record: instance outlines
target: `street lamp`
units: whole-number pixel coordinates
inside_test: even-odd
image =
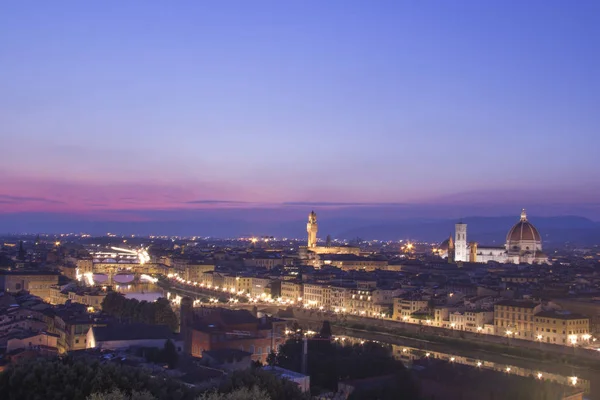
[[[575,346],[577,342],[577,335],[569,335],[569,340],[573,346]]]
[[[504,333],[506,333],[507,339],[507,344],[510,345],[510,339],[513,334],[514,336],[514,332],[510,330],[508,330]]]
[[[576,376],[574,376],[570,378],[571,383],[573,386],[577,385],[578,379]]]

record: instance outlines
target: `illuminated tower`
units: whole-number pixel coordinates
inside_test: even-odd
[[[477,257],[478,243],[476,242],[471,242],[469,246],[470,252],[470,258],[469,256],[470,262],[475,263],[477,262]]]
[[[447,257],[448,263],[454,263],[455,261],[455,247],[453,239],[451,235],[450,234],[448,241],[448,255]]]
[[[455,225],[455,262],[467,262],[469,257],[467,250],[467,225],[461,222],[456,224]]]
[[[317,217],[315,212],[311,211],[308,218],[307,229],[308,237],[308,241],[307,248],[313,248],[317,246],[317,234],[318,230]]]

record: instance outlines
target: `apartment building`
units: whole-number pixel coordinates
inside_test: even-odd
[[[213,271],[216,269],[214,263],[202,262],[188,262],[184,267],[184,274],[182,275],[180,274],[185,280],[193,282],[200,282],[202,279],[203,273]]]
[[[347,304],[350,291],[349,287],[337,286],[330,286],[331,296],[331,303],[330,307],[332,311],[339,312],[347,312],[349,305]]]
[[[506,300],[494,304],[494,324],[497,335],[507,335],[510,337],[532,340],[535,334],[534,323],[534,316],[542,310],[542,304],[525,300]]]
[[[543,311],[536,314],[534,318],[535,328],[535,339],[543,342],[566,345],[573,345],[585,343],[591,339],[590,330],[590,318],[580,314],[573,313],[566,311],[553,311]]]
[[[262,277],[252,277],[252,287],[250,292],[253,297],[270,297],[270,291],[268,287],[271,281],[270,278]]]
[[[467,309],[464,313],[465,320],[464,323],[464,330],[471,332],[482,332],[486,324],[492,324],[494,321],[494,311],[490,310],[478,309]]]
[[[52,272],[32,271],[4,271],[0,271],[0,290],[9,293],[14,293],[22,291],[27,291],[31,294],[40,298],[47,302],[50,301],[52,293],[52,287],[58,284],[59,277],[59,273]]]
[[[331,288],[327,285],[316,283],[304,283],[304,289],[303,303],[307,306],[313,308],[317,308],[330,309],[331,303]]]
[[[302,282],[298,281],[285,280],[281,282],[281,296],[284,301],[288,301],[292,303],[301,302],[303,297],[303,286]]]
[[[408,320],[411,316],[415,312],[424,310],[428,308],[428,300],[420,298],[404,298],[400,297],[398,298],[394,298],[393,307],[393,311],[392,318],[395,320]]]

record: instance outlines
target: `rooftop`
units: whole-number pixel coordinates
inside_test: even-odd
[[[589,318],[581,314],[573,313],[567,311],[543,311],[534,315],[537,317],[551,318],[566,320],[585,319]]]
[[[251,353],[237,349],[223,348],[225,349],[220,349],[207,351],[203,351],[203,356],[207,356],[219,363],[227,363],[235,361],[240,361],[247,357],[251,357],[253,353]]]
[[[34,271],[30,270],[26,271],[14,271],[0,270],[0,275],[24,276],[58,276],[61,274],[59,272],[51,271],[40,271],[38,270]]]
[[[508,300],[504,300],[499,302],[494,305],[499,306],[506,306],[518,308],[530,308],[532,309],[541,304],[530,301]]]
[[[115,324],[103,327],[92,327],[96,342],[101,341],[133,340],[148,339],[173,339],[175,336],[167,326],[160,325],[138,324]]]

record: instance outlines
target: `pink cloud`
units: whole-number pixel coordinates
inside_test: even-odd
[[[113,183],[99,183],[33,178],[29,177],[17,178],[0,174],[0,212],[54,212],[87,213],[96,211],[113,210],[191,209],[202,208],[225,207],[235,204],[239,206],[246,203],[243,197],[251,194],[242,188],[235,188],[225,184],[201,183],[190,183],[186,184],[157,182]]]

